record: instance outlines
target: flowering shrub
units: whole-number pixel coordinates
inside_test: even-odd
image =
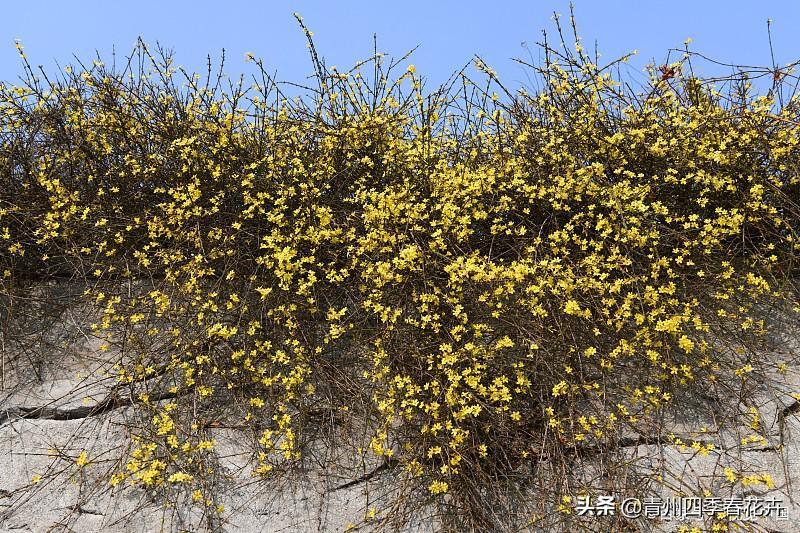
[[[264,71],[252,87],[180,73],[166,55],[140,44],[128,64],[111,68],[100,62],[49,78],[27,67],[23,84],[0,89],[0,273],[5,292],[54,278],[85,281],[86,297],[102,310],[94,332],[119,352],[118,391],[130,397],[141,422],[130,426],[132,445],[108,482],[118,488],[132,484],[173,499],[184,493],[210,516],[221,513],[213,494],[219,468],[213,428],[231,424],[250,436],[252,474],[270,482],[293,473],[318,445],[352,449],[399,491],[395,501],[366,518],[402,521],[418,504],[435,507],[443,527],[486,529],[571,519],[568,502],[584,489],[575,466],[592,457],[604,457],[616,489],[633,482],[633,466],[613,460],[623,443],[661,443],[707,454],[715,449],[713,438],[685,440],[656,433],[671,413],[751,389],[788,363],[758,356],[778,318],[796,314],[800,203],[798,99],[754,94],[744,79],[704,80],[691,74],[692,53],[660,70],[654,69],[644,89],[633,90],[612,72],[628,58],[600,66],[579,47],[545,48],[536,92],[509,91],[481,60],[439,90],[427,92],[413,66],[402,71],[379,56],[348,72],[327,68],[310,45],[317,75],[304,98],[293,99]],[[731,402],[748,407],[746,393]]]

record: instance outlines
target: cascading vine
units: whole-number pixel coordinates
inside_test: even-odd
[[[779,320],[796,320],[800,209],[798,99],[754,94],[742,80],[710,81],[687,74],[692,55],[652,73],[646,88],[634,92],[609,67],[596,65],[580,50],[545,48],[537,92],[509,92],[482,61],[439,90],[426,92],[413,65],[398,73],[379,56],[367,64],[377,77],[325,68],[316,58],[318,89],[292,100],[267,73],[252,87],[182,77],[170,60],[140,43],[126,67],[93,66],[44,79],[28,67],[22,85],[0,87],[0,291],[53,280],[78,280],[101,312],[93,331],[107,342],[100,349],[118,354],[117,387],[142,422],[129,428],[132,445],[107,482],[116,488],[134,485],[174,499],[180,493],[214,513],[215,427],[233,424],[250,436],[252,475],[276,479],[299,469],[305,452],[320,443],[351,449],[393,474],[407,506],[432,505],[463,527],[496,528],[491,508],[569,516],[568,502],[583,489],[566,473],[576,458],[615,451],[620,441],[659,442],[710,454],[715,439],[653,436],[664,416],[687,408],[686,399],[750,389],[790,363],[757,356]],[[770,475],[748,476],[730,470],[728,481],[770,485]],[[751,420],[750,444],[767,439]],[[508,503],[524,492],[533,504]],[[87,468],[93,459],[84,455],[75,468]],[[619,482],[635,465],[615,470]]]

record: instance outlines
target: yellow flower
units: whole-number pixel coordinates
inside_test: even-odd
[[[79,455],[75,462],[78,467],[82,467],[88,464],[89,463],[87,451],[82,451]]]
[[[569,388],[568,384],[563,380],[553,386],[552,392],[552,396],[557,397],[566,394]]]
[[[564,310],[567,314],[572,315],[581,315],[582,311],[581,307],[576,300],[570,300],[566,302]]]
[[[694,349],[694,342],[685,335],[680,337],[678,342],[679,346],[683,350],[688,353]]]
[[[438,480],[431,483],[428,488],[431,494],[440,494],[448,492],[449,488],[449,483]]]
[[[192,475],[181,472],[176,472],[169,476],[168,481],[171,483],[178,483],[189,482],[194,479]]]

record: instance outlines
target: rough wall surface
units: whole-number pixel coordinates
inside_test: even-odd
[[[116,381],[111,375],[115,352],[101,350],[100,343],[75,326],[78,335],[51,335],[40,345],[52,353],[15,357],[4,369],[3,391],[0,396],[0,531],[27,532],[65,531],[102,532],[199,531],[218,528],[227,531],[344,531],[360,522],[362,530],[372,530],[366,517],[370,510],[392,504],[390,473],[375,473],[375,465],[361,465],[362,476],[331,470],[324,461],[330,449],[316,453],[301,476],[279,488],[254,480],[248,465],[248,435],[237,428],[221,427],[215,430],[223,481],[218,488],[218,503],[225,506],[222,522],[211,522],[180,507],[165,508],[137,489],[112,490],[103,474],[113,467],[127,441],[126,428],[137,422],[134,410],[123,401],[108,403],[109,393]],[[717,445],[709,454],[671,444],[632,442],[621,445],[622,452],[654,477],[663,476],[659,484],[664,500],[694,489],[696,494],[711,488],[715,497],[778,499],[787,512],[785,520],[775,514],[746,524],[757,531],[800,531],[800,405],[794,395],[800,388],[800,374],[790,369],[782,375],[783,387],[765,392],[759,419],[769,439],[742,446],[741,441],[749,432],[747,427],[725,434],[708,435]],[[660,434],[702,435],[705,425],[713,421],[686,417],[660,430]],[[770,483],[728,484],[720,481],[727,467],[771,476]],[[700,522],[650,518],[639,521],[639,530],[674,531],[682,524],[693,526]],[[438,529],[421,508],[418,515],[404,528],[409,531],[432,531]],[[84,450],[92,460],[84,469],[75,469],[75,461]],[[590,460],[575,463],[590,475],[594,466]],[[602,482],[597,482],[597,494],[604,494]],[[52,354],[59,341],[62,350]]]

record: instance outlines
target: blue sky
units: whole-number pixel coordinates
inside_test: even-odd
[[[552,12],[569,13],[569,1],[426,1],[406,0],[401,2],[359,1],[155,1],[118,2],[93,0],[55,1],[20,0],[4,2],[0,22],[0,80],[13,81],[22,73],[13,40],[20,39],[32,64],[55,70],[55,61],[65,65],[72,61],[72,54],[91,59],[96,48],[107,59],[115,46],[119,55],[127,54],[140,34],[149,44],[158,41],[176,51],[176,62],[192,70],[204,70],[207,53],[217,58],[222,47],[228,51],[227,73],[237,75],[252,68],[243,60],[246,51],[262,57],[269,70],[276,70],[280,79],[301,82],[311,71],[304,38],[291,14],[299,11],[314,34],[317,47],[330,65],[347,66],[371,53],[373,33],[377,33],[379,49],[397,57],[417,45],[421,45],[411,60],[432,84],[440,82],[478,53],[513,87],[525,82],[525,72],[509,58],[529,55],[521,43],[533,44],[541,38],[541,29],[553,30]],[[663,61],[667,48],[680,46],[687,37],[693,38],[692,48],[725,62],[766,65],[770,60],[765,20],[773,19],[773,41],[777,62],[785,63],[800,57],[800,48],[791,33],[800,27],[800,2],[788,1],[615,1],[574,0],[583,45],[589,48],[596,40],[606,60],[637,48],[640,54],[632,64],[639,70],[649,60]]]

